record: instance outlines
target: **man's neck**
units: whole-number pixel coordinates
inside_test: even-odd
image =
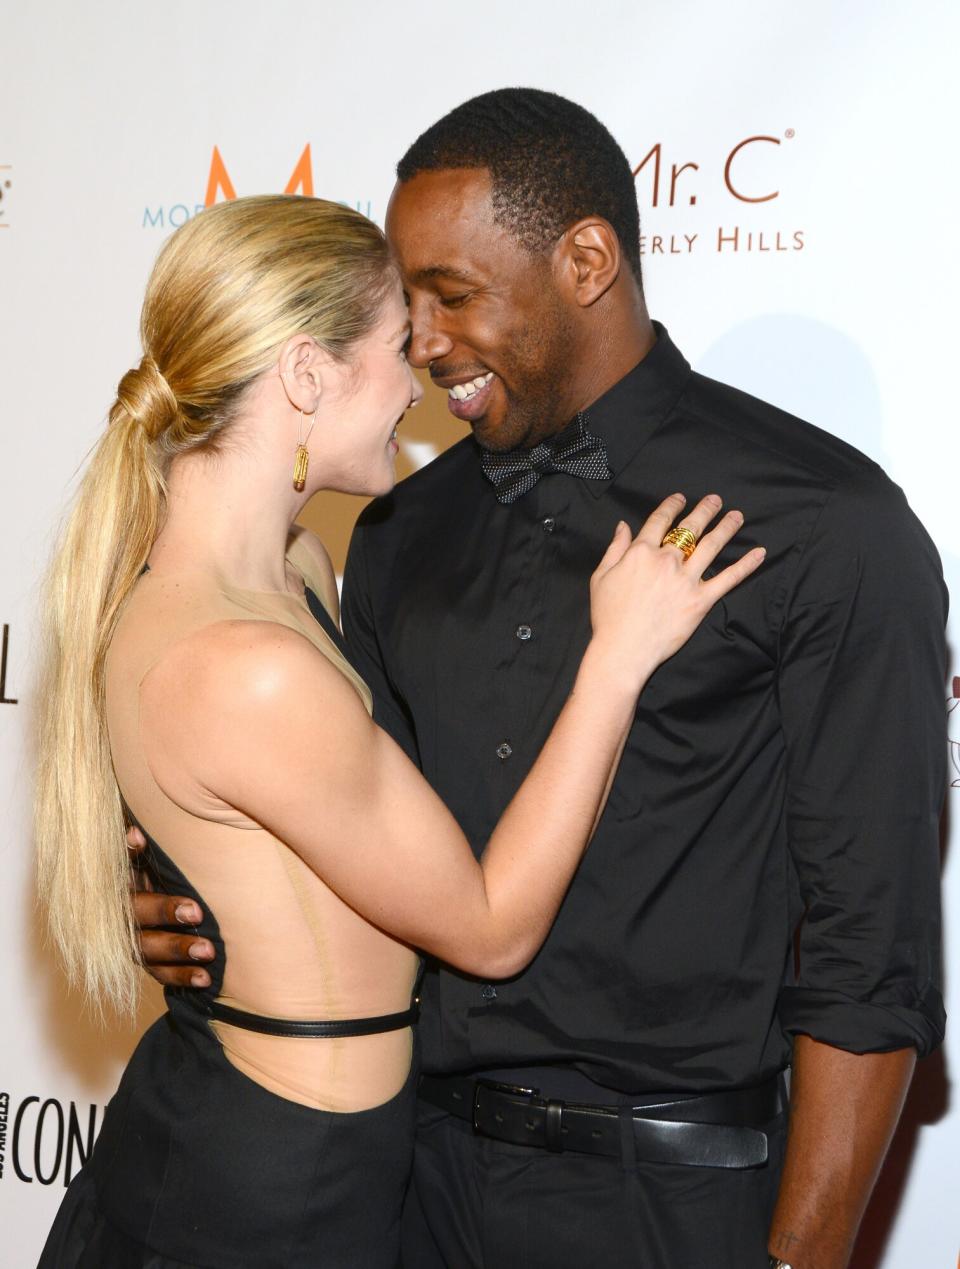
[[[571,414],[585,410],[613,387],[641,362],[645,359],[657,341],[657,335],[646,309],[642,296],[638,296],[635,303],[629,306],[618,306],[619,310],[610,314],[609,319],[601,323],[592,338],[593,354],[583,356],[584,378],[575,385],[575,404]],[[596,355],[598,345],[600,355]]]

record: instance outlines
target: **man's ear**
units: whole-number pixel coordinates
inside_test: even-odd
[[[599,217],[587,217],[569,227],[558,242],[554,254],[554,264],[559,270],[561,283],[578,306],[585,308],[591,306],[606,293],[618,278],[622,264],[622,252],[618,238],[610,223]]]
[[[291,337],[281,347],[278,359],[278,371],[286,395],[292,406],[306,414],[314,414],[319,406],[323,394],[325,373],[329,367],[329,358],[311,335],[304,333]]]

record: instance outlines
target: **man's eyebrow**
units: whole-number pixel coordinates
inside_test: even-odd
[[[413,275],[413,280],[418,282],[431,280],[438,277],[444,277],[470,285],[475,284],[476,278],[463,271],[448,265],[431,265],[418,270]]]

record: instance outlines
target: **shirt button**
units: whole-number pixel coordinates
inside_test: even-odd
[[[511,756],[513,751],[511,745],[506,741],[497,746],[496,753],[501,760],[505,760]]]
[[[532,628],[528,625],[522,624],[517,627],[515,634],[517,638],[522,641],[528,641],[532,636]]]
[[[481,995],[484,1000],[489,1001],[495,1000],[497,997],[497,989],[491,984],[486,984],[482,989]]]
[[[547,533],[551,533],[555,530],[556,520],[552,517],[546,517],[541,522],[543,530]]]

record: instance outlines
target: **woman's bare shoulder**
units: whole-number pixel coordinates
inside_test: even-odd
[[[191,705],[191,712],[212,710],[232,716],[247,709],[286,708],[305,695],[322,695],[328,707],[336,708],[340,703],[359,708],[358,696],[336,667],[305,636],[280,623],[269,620],[223,618],[196,630],[174,644],[149,672],[153,693],[170,700],[170,694]]]
[[[304,635],[271,620],[222,620],[199,629],[171,647],[140,684],[138,733],[155,782],[178,804],[190,810],[223,804],[264,823],[258,812],[273,794],[264,792],[264,781],[285,789],[289,772],[302,762],[310,765],[316,779],[356,779],[367,763],[373,725],[357,693],[333,665]]]

